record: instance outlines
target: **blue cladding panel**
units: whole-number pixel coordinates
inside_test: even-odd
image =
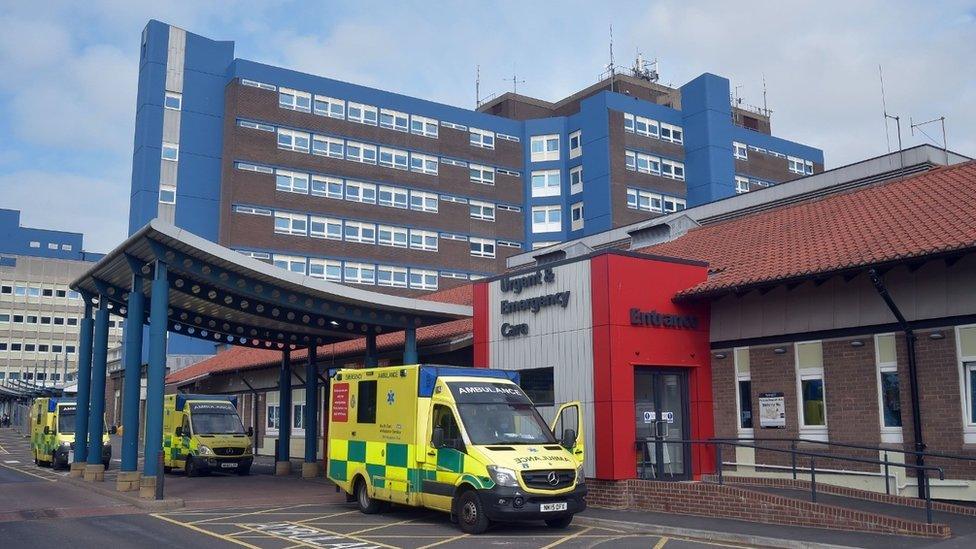
[[[733,126],[732,135],[732,140],[789,155],[798,157],[818,163],[823,164],[824,159],[822,150],[812,147],[761,133],[738,126]]]
[[[581,111],[570,118],[570,133],[580,128],[583,154],[579,157],[568,161],[568,170],[580,164],[583,168],[583,192],[577,195],[568,195],[570,187],[567,174],[567,203],[565,211],[567,228],[570,239],[611,229],[612,220],[612,201],[610,189],[610,157],[608,101],[614,94],[604,92],[581,101]],[[581,199],[584,203],[584,228],[580,231],[571,231],[571,205]]]
[[[23,227],[20,224],[20,210],[0,209],[0,253],[15,255],[72,260],[79,261],[96,261],[104,255],[83,252],[83,235],[79,233]],[[12,266],[16,264],[15,258],[3,258]],[[39,247],[31,247],[31,242],[37,242]],[[56,245],[56,249],[49,248],[49,244]],[[63,245],[68,245],[70,250],[63,249]]]
[[[706,72],[681,88],[685,154],[685,172],[687,184],[687,206],[691,207],[734,195],[734,163],[731,146],[732,127],[731,112],[729,101],[729,80]]]

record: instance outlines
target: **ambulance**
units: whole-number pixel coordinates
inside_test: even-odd
[[[517,372],[427,365],[338,370],[331,379],[328,431],[328,476],[364,514],[378,513],[391,503],[448,512],[466,534],[483,533],[493,521],[541,520],[553,528],[566,528],[575,513],[585,510],[584,449],[580,404],[574,401],[559,408],[554,422],[548,426],[518,384]]]
[[[75,446],[75,426],[77,405],[75,399],[55,398],[42,397],[35,399],[31,407],[30,426],[31,449],[36,465],[49,465],[55,469],[67,468],[73,460],[73,453]],[[115,432],[113,428],[103,433],[102,452],[101,460],[105,470],[109,469],[112,451],[109,432]]]
[[[189,478],[214,471],[235,472],[240,475],[248,475],[253,461],[252,445],[253,429],[245,430],[238,414],[236,397],[219,395],[170,394],[164,397],[163,451],[164,457],[164,472],[170,472],[173,468],[182,469]]]

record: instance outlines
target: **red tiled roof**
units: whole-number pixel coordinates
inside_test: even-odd
[[[678,294],[687,297],[704,297],[735,289],[938,254],[976,248],[976,160],[950,167],[939,168],[904,179],[697,228],[675,240],[641,249],[636,251],[706,261],[709,265],[709,280]]]
[[[176,384],[203,377],[215,373],[259,368],[277,364],[281,361],[281,351],[246,347],[231,347],[208,359],[173,373],[166,378],[166,384]],[[417,346],[446,342],[472,333],[472,321],[469,317],[440,324],[417,328]],[[365,337],[333,344],[323,345],[318,348],[317,355],[320,360],[328,360],[334,358],[365,354]],[[421,298],[426,300],[470,306],[472,302],[472,286],[469,284],[433,293]],[[402,348],[404,336],[402,331],[378,335],[377,340],[377,348],[379,352]],[[298,349],[291,354],[292,363],[298,363],[307,357],[307,349]]]

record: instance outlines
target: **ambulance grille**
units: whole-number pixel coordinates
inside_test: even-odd
[[[214,453],[221,456],[233,456],[242,455],[244,452],[244,448],[224,447],[218,447],[213,449]]]
[[[573,484],[575,477],[575,470],[537,470],[535,471],[521,471],[522,479],[526,487],[531,488],[545,490],[557,490],[569,487]],[[550,473],[555,473],[556,482],[552,483],[550,480]]]

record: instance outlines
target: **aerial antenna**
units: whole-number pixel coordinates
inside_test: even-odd
[[[511,78],[507,78],[502,80],[513,82],[513,93],[517,94],[517,87],[519,83],[525,83],[525,79],[519,80],[517,77],[515,70],[515,66],[513,63],[513,73]]]
[[[657,82],[659,75],[657,68],[658,62],[656,58],[653,61],[649,62],[644,59],[642,52],[638,49],[636,53],[634,64],[631,70],[634,77],[642,79],[651,82]]]
[[[613,52],[613,44],[612,23],[609,26],[609,63],[608,68],[610,75],[610,91],[613,92],[614,90],[614,84],[615,68]]]
[[[476,65],[476,103],[475,107],[476,109],[480,106],[481,102],[480,97],[480,65]]]
[[[886,140],[888,151],[890,154],[891,150],[890,140],[888,130],[888,120],[891,119],[895,120],[898,139],[898,145],[899,157],[902,169],[904,166],[903,159],[901,158],[902,148],[902,144],[900,126],[900,117],[887,113],[884,86],[882,66],[879,63],[879,76],[881,87],[881,91],[883,107],[883,113],[885,126]]]
[[[769,111],[767,103],[767,89],[765,77],[764,73],[762,73],[763,97],[763,111],[768,118],[769,114]]]
[[[910,116],[910,129],[913,136],[916,129],[934,143],[938,142],[925,132],[922,128],[923,126],[937,122],[941,122],[942,137],[943,141],[942,146],[946,159],[946,165],[949,165],[949,160],[947,146],[947,142],[945,126],[945,116],[939,116],[941,117],[918,123],[914,123]]]

